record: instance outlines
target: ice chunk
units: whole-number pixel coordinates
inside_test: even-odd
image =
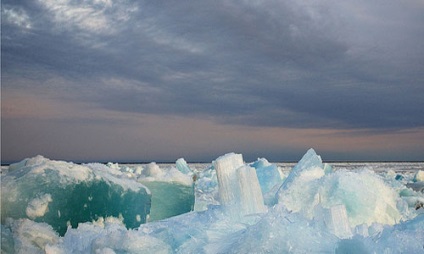
[[[216,171],[213,166],[211,166],[198,173],[198,178],[195,184],[195,204],[194,211],[202,211],[207,210],[208,205],[216,205],[220,204],[219,199],[218,182],[217,178]]]
[[[186,174],[177,169],[179,167],[188,170],[188,166],[183,159],[177,161],[177,167],[160,168],[156,163],[147,164],[139,177],[138,177],[137,181],[148,187],[152,195],[150,215],[148,221],[154,221],[167,218],[191,211],[194,209],[195,198],[193,178],[192,178],[191,174]]]
[[[225,238],[232,242],[227,248],[215,253],[334,253],[335,246],[339,239],[328,231],[325,227],[317,223],[313,223],[298,213],[291,213],[283,209],[278,205],[269,209],[271,210],[266,214],[256,223]]]
[[[364,224],[362,224],[357,226],[356,226],[354,230],[354,231],[356,235],[360,235],[364,237],[368,237],[369,235],[368,225]]]
[[[55,232],[51,226],[45,223],[37,223],[33,221],[26,219],[22,219],[16,220],[8,219],[6,223],[6,228],[12,232],[13,232],[13,247],[14,251],[7,253],[46,253],[45,250],[46,246],[51,245],[57,244],[60,240],[59,235]],[[4,250],[2,246],[2,254]],[[2,244],[3,246],[3,237],[2,239]]]
[[[50,194],[45,194],[37,198],[36,198],[30,201],[27,208],[26,209],[26,214],[29,218],[34,219],[38,217],[44,216],[45,214],[48,210],[48,204],[53,201]]]
[[[302,158],[295,166],[290,172],[290,173],[281,186],[278,195],[280,196],[284,190],[289,188],[293,183],[297,179],[301,178],[305,181],[310,181],[322,177],[324,173],[322,161],[320,156],[316,154],[316,153],[311,147],[307,152]]]
[[[182,158],[181,158],[176,161],[176,166],[179,171],[185,174],[190,174],[194,173],[192,171],[185,160]]]
[[[152,163],[147,164],[145,168],[142,172],[142,176],[147,177],[158,177],[162,175],[163,173],[159,166],[154,162],[150,162]]]
[[[328,209],[326,214],[325,221],[326,224],[329,230],[338,237],[342,239],[344,239],[352,237],[352,232],[349,223],[345,206],[343,205],[337,205]]]
[[[1,182],[2,211],[1,216],[2,223],[9,217],[17,219],[22,218],[30,218],[38,222],[46,222],[62,235],[66,232],[68,225],[75,227],[81,222],[91,221],[103,216],[122,216],[127,227],[134,228],[145,222],[150,210],[150,194],[147,188],[139,183],[118,177],[121,172],[112,169],[102,164],[77,165],[61,161],[52,161],[39,156],[13,166],[14,170],[2,177]]]
[[[228,211],[222,206],[211,206],[205,211],[188,213],[165,220],[144,224],[140,226],[138,231],[159,239],[168,244],[175,253],[228,253],[228,248],[237,241],[248,226],[253,225],[258,222],[259,216],[249,216],[249,218],[254,218],[257,220],[244,220],[240,221],[239,218],[233,218],[228,215]]]
[[[256,171],[257,177],[264,197],[264,201],[266,205],[274,205],[276,202],[275,195],[279,187],[282,183],[282,178],[280,173],[276,165],[269,163],[265,158],[261,158],[254,162],[249,165],[253,167],[257,170]]]
[[[188,186],[193,186],[193,179],[191,174],[185,174],[183,173],[175,167],[161,168],[156,163],[152,162],[152,163],[147,164],[138,177],[138,181],[140,182],[153,181],[162,182],[177,183]]]
[[[399,174],[398,173],[395,177],[395,181],[396,180],[400,181],[404,179],[404,176],[403,176]]]
[[[400,212],[397,208],[398,202],[401,202],[398,193],[384,182],[379,176],[370,171],[358,171],[352,172],[343,170],[339,170],[332,173],[324,174],[321,159],[311,148],[293,169],[278,191],[277,195],[279,203],[291,211],[300,212],[308,218],[314,217],[314,209],[318,204],[327,209],[337,205],[343,204],[346,209],[350,226],[354,227],[361,224],[365,223],[369,225],[374,222],[392,225],[398,222],[401,218]]]
[[[249,166],[245,166],[241,154],[236,154],[232,153],[220,157],[214,162],[214,166],[217,172],[217,175],[219,187],[219,191],[221,204],[229,208],[229,210],[235,212],[239,215],[245,215],[255,213],[260,213],[266,210],[264,204],[261,190],[255,169]]]
[[[286,207],[288,210],[296,212],[302,211],[308,218],[312,218],[313,214],[312,213],[313,208],[319,203],[318,189],[320,186],[317,179],[321,179],[325,174],[320,156],[317,155],[313,149],[309,149],[299,162],[293,168],[279,189],[276,195],[278,202]]]
[[[251,167],[246,165],[241,167],[237,169],[238,182],[240,190],[240,199],[239,203],[240,207],[240,214],[245,215],[250,214],[261,213],[266,211],[264,204],[263,198],[259,183],[257,177],[255,169]]]
[[[102,218],[96,222],[80,224],[77,228],[68,230],[62,241],[52,246],[54,248],[61,250],[65,253],[148,253],[172,253],[170,247],[162,241],[154,237],[142,233],[136,230],[127,230],[123,224],[115,218],[109,217],[104,220]]]
[[[400,221],[401,217],[399,210],[397,208],[397,204],[400,200],[398,193],[390,187],[380,178],[374,173],[369,171],[351,172],[341,170],[327,176],[321,181],[319,191],[321,205],[325,207],[330,207],[341,204],[345,205],[350,225],[353,227],[365,223],[369,225],[375,222],[379,223],[392,225]]]
[[[368,249],[372,250],[371,254],[372,253],[423,253],[424,233],[424,214],[418,216],[411,220],[400,223],[392,227],[387,226],[377,235],[371,238],[366,238],[364,242],[367,246]]]
[[[13,234],[10,227],[2,224],[0,226],[1,240],[0,245],[1,249],[1,253],[15,253],[15,247]]]
[[[414,181],[417,182],[424,182],[424,172],[423,170],[419,170],[415,175],[414,177]]]
[[[149,222],[163,219],[182,214],[188,212],[193,211],[194,207],[195,200],[194,187],[193,185],[189,186],[176,183],[169,182],[151,181],[145,182],[141,181],[144,185],[148,187],[152,194],[151,201],[151,207],[150,214],[148,220]]]
[[[326,163],[324,163],[323,167],[325,174],[329,174],[334,172],[334,170],[330,164]]]
[[[255,213],[251,208],[259,208],[255,195],[261,193],[262,184],[257,178],[258,172],[243,163],[242,157],[235,158],[230,155],[225,165],[232,167],[221,169],[235,179],[227,189],[238,195],[232,206],[213,205],[218,203],[219,184],[215,167],[209,167],[198,173],[199,179],[195,182],[196,194],[205,210],[200,212],[191,212],[166,219],[139,225],[138,229],[128,229],[124,213],[131,202],[113,204],[121,211],[113,217],[97,216],[97,221],[80,223],[67,231],[61,238],[47,223],[39,222],[53,212],[58,216],[65,216],[64,211],[55,208],[58,198],[49,182],[58,183],[66,193],[74,186],[96,182],[110,186],[103,189],[97,188],[93,195],[86,195],[88,200],[95,200],[98,192],[110,193],[116,199],[125,198],[108,191],[122,187],[122,194],[142,188],[135,180],[150,179],[149,183],[170,185],[156,187],[165,191],[158,196],[167,196],[176,190],[169,189],[180,176],[187,176],[174,167],[163,168],[151,163],[151,172],[145,171],[146,165],[129,166],[92,164],[80,166],[68,163],[48,161],[41,156],[13,166],[11,171],[2,173],[2,213],[9,208],[12,200],[19,200],[21,206],[15,208],[25,217],[33,217],[35,221],[24,219],[5,219],[1,225],[2,253],[199,253],[422,253],[424,238],[424,215],[415,210],[413,202],[409,207],[404,200],[416,202],[423,199],[423,194],[419,192],[423,182],[413,182],[413,173],[400,172],[406,178],[402,181],[395,181],[393,172],[376,174],[366,170],[347,171],[342,169],[328,170],[328,165],[319,166],[320,157],[309,154],[302,164],[296,166],[298,170],[290,173],[292,177],[281,190],[279,203],[268,208],[266,213],[238,217],[227,211],[231,208],[236,212]],[[36,189],[36,195],[23,197],[15,186],[22,179],[36,184],[26,186],[25,192]],[[253,167],[268,167],[264,159]],[[142,221],[142,214],[135,214],[135,221]],[[41,192],[36,188],[39,183],[45,184]],[[193,181],[183,186],[192,187]],[[49,179],[43,183],[39,178]],[[304,165],[314,160],[308,167]],[[4,197],[10,200],[5,204]],[[162,183],[158,179],[167,179]],[[230,196],[228,192],[222,196]]]
[[[240,195],[239,191],[238,181],[237,177],[236,170],[244,164],[243,159],[241,154],[230,153],[220,157],[216,159],[213,163],[215,169],[217,174],[218,184],[219,188],[220,204],[227,206],[235,205],[238,203]]]
[[[410,188],[415,191],[419,193],[424,193],[424,182],[413,182],[415,183],[410,183],[406,184],[406,187]]]

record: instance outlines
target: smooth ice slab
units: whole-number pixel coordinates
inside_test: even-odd
[[[193,211],[195,201],[194,186],[188,186],[177,183],[168,182],[152,181],[147,182],[141,182],[148,187],[152,194],[151,201],[151,207],[150,214],[148,217],[149,222],[168,218],[174,216]]]

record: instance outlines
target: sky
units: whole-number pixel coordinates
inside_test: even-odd
[[[173,161],[182,157],[191,162],[209,162],[228,152],[242,153],[247,162],[263,156],[271,161],[298,161],[311,146],[325,160],[345,160],[424,161],[424,2],[420,0],[344,0],[288,0],[242,1],[211,0],[197,1],[81,0],[1,0],[1,162],[17,161],[40,154],[51,159],[74,161]]]

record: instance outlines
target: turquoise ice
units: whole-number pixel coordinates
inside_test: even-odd
[[[101,164],[80,165],[59,161],[52,161],[39,156],[24,161],[19,164],[11,166],[8,174],[2,178],[1,194],[2,200],[2,208],[1,219],[3,224],[6,218],[28,218],[37,222],[46,222],[62,235],[66,232],[68,226],[77,227],[79,223],[88,222],[109,216],[121,217],[127,228],[135,228],[146,221],[146,217],[150,213],[151,195],[149,190],[140,183],[117,177],[115,172],[106,166]]]

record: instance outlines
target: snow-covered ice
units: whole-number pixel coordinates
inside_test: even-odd
[[[145,222],[150,210],[151,197],[150,192],[145,186],[138,182],[123,178],[121,172],[117,172],[102,164],[79,165],[61,161],[54,161],[38,156],[10,166],[9,172],[1,178],[1,193],[2,208],[1,219],[3,224],[7,218],[28,218],[38,222],[46,222],[62,235],[66,232],[69,225],[75,227],[81,222],[88,222],[101,217],[110,216],[123,217],[124,224],[129,228],[134,228]]]
[[[1,232],[3,253],[424,253],[424,206],[424,195],[419,170],[424,168],[424,163],[380,163],[355,164],[349,163],[324,163],[314,150],[310,149],[297,164],[273,164],[263,158],[251,163],[245,163],[241,154],[230,153],[220,157],[210,164],[192,165],[180,159],[173,165],[146,164],[130,165],[109,163],[105,165],[96,163],[81,165],[65,162],[49,160],[40,156],[28,159],[2,170],[2,217]],[[67,226],[58,228],[54,221],[68,216],[72,206],[77,207],[87,205],[88,212],[95,207],[89,204],[100,197],[111,203],[103,213]],[[73,202],[70,189],[80,186],[95,186],[92,193],[89,188]],[[128,209],[137,224],[128,225]],[[150,212],[153,222],[147,218],[150,201],[152,208]],[[60,198],[67,201],[58,209]],[[127,193],[133,193],[130,199],[124,200]],[[142,208],[131,206],[142,204]],[[113,197],[101,196],[107,193]],[[47,220],[50,215],[54,220]],[[136,200],[143,197],[142,202]]]

